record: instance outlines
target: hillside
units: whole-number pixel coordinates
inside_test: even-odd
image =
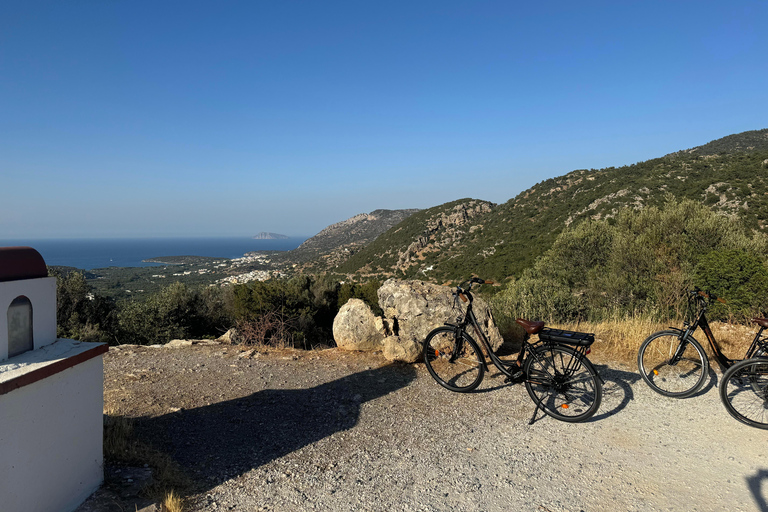
[[[416,275],[428,275],[436,264],[458,258],[463,260],[466,249],[465,241],[475,232],[482,229],[483,221],[497,206],[491,202],[469,199],[463,199],[418,212],[380,236],[374,241],[349,258],[347,262],[333,270],[343,273],[356,273],[369,276],[379,276],[386,277],[397,274]]]
[[[464,278],[474,273],[498,280],[518,275],[549,247],[562,230],[586,219],[611,219],[623,208],[640,208],[661,204],[670,196],[700,201],[725,214],[740,217],[752,229],[768,232],[768,128],[730,136],[693,148],[643,162],[616,168],[576,170],[560,177],[545,180],[501,205],[475,199],[463,199],[418,212],[388,231],[340,265],[325,267],[329,271],[353,275],[383,277],[394,275],[427,279],[439,282]]]
[[[419,211],[415,209],[392,210],[380,209],[367,213],[363,213],[327,227],[314,236],[305,241],[296,249],[282,253],[275,253],[271,255],[275,264],[293,267],[295,271],[311,272],[322,271],[332,268],[344,263],[350,256],[373,241],[383,233]]]

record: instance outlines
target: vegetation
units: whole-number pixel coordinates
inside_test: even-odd
[[[342,283],[329,277],[316,278],[300,275],[289,280],[255,281],[240,285],[212,286],[190,286],[176,281],[143,299],[125,299],[117,301],[102,296],[91,288],[82,273],[74,271],[65,274],[50,268],[49,273],[57,277],[58,312],[58,336],[88,341],[97,341],[115,344],[162,344],[174,339],[201,339],[217,337],[236,325],[240,334],[240,342],[309,348],[319,345],[327,345],[332,342],[332,325],[339,308],[351,298],[360,298],[380,312],[376,293],[380,285],[378,281],[359,283],[349,281]]]
[[[176,338],[215,338],[236,324],[241,335],[239,342],[310,347],[332,343],[332,322],[340,306],[353,297],[363,298],[379,315],[377,292],[381,279],[389,277],[414,278],[438,282],[456,282],[474,274],[506,284],[491,298],[499,323],[511,331],[516,315],[556,322],[602,321],[639,317],[660,321],[683,314],[685,290],[698,286],[728,300],[727,306],[713,306],[711,317],[741,320],[768,306],[768,241],[768,129],[726,137],[699,147],[619,168],[574,171],[562,177],[544,181],[502,205],[468,198],[420,211],[376,211],[327,228],[324,236],[306,245],[295,270],[326,270],[318,277],[297,273],[293,278],[220,287],[209,285],[226,274],[217,262],[181,260],[182,265],[139,269],[96,269],[88,279],[82,273],[52,268],[59,281],[59,335],[92,341],[153,344]],[[269,255],[273,262],[291,263],[290,255]],[[310,263],[305,259],[310,252],[319,256]]]
[[[379,281],[360,284],[347,282],[342,284],[327,277],[317,278],[301,275],[286,281],[255,281],[234,287],[233,311],[238,327],[237,331],[241,342],[307,348],[320,345],[327,346],[333,339],[332,328],[334,319],[340,307],[351,298],[360,298],[378,311],[378,300],[376,293],[380,285]]]
[[[232,300],[228,288],[210,287],[191,288],[181,283],[173,283],[157,293],[153,294],[143,301],[137,300],[119,302],[117,338],[121,343],[150,344],[164,343],[173,339],[193,339],[208,338],[226,331],[232,322],[231,307]]]
[[[768,305],[768,271],[765,266],[768,255],[768,237],[762,233],[751,233],[737,220],[717,213],[691,200],[677,201],[670,197],[662,208],[650,207],[639,211],[624,209],[612,220],[584,221],[564,231],[549,250],[518,278],[494,297],[493,303],[502,323],[510,323],[515,316],[558,322],[585,320],[594,321],[612,318],[645,315],[659,320],[681,316],[686,306],[686,290],[700,287],[728,300],[728,308],[713,308],[709,317],[742,319],[760,312],[760,308]]]
[[[49,267],[49,274],[57,278],[57,337],[77,339],[82,341],[113,342],[117,327],[116,307],[114,301],[100,295],[93,294],[92,289],[87,283],[84,275],[77,271],[63,272]]]
[[[183,507],[183,496],[192,488],[190,480],[183,472],[178,464],[168,455],[140,440],[135,433],[133,420],[112,410],[107,410],[104,415],[104,434],[103,445],[104,457],[107,462],[117,465],[134,465],[138,466],[147,465],[152,468],[153,476],[153,483],[143,491],[148,495],[161,500],[164,508],[168,512],[180,512]]]

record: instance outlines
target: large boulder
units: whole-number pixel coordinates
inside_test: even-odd
[[[382,319],[374,315],[370,307],[361,300],[353,298],[341,307],[333,322],[333,335],[337,345],[344,350],[373,351],[384,349],[382,343],[385,329]]]
[[[387,359],[414,362],[419,359],[424,339],[431,330],[447,322],[456,322],[458,317],[463,316],[467,306],[462,302],[455,303],[451,288],[418,281],[389,279],[378,290],[379,303],[384,313],[385,332],[387,336],[383,341],[385,348],[384,354]],[[493,320],[489,306],[482,299],[475,297],[473,305],[475,314],[481,327],[488,335],[491,348],[495,351],[502,345],[503,340]],[[470,328],[470,335],[477,337]]]

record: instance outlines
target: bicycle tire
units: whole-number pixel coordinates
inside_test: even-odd
[[[446,326],[437,328],[430,332],[425,339],[423,351],[423,360],[430,374],[442,387],[455,392],[468,392],[474,390],[483,379],[485,370],[483,356],[477,344],[465,333],[459,339],[454,328]]]
[[[523,369],[526,377],[525,386],[534,403],[548,415],[558,420],[568,422],[582,422],[593,416],[600,406],[602,398],[602,383],[594,367],[586,357],[582,358],[576,350],[563,345],[548,344],[535,348],[533,354],[529,354],[524,364]]]
[[[719,390],[720,398],[729,414],[737,420],[752,427],[768,430],[768,357],[756,357],[737,362],[728,369],[723,375]]]
[[[690,397],[702,388],[709,373],[709,364],[707,356],[703,348],[695,339],[690,336],[686,338],[684,351],[677,363],[671,365],[671,360],[681,342],[681,335],[679,331],[666,330],[657,332],[651,335],[642,343],[638,352],[637,362],[639,372],[646,383],[652,390],[667,397],[680,398]]]

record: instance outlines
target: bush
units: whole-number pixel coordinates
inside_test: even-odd
[[[231,308],[228,304],[232,302],[225,289],[209,287],[201,289],[192,289],[181,283],[174,283],[143,301],[130,301],[122,303],[118,315],[120,341],[124,343],[149,344],[162,344],[174,339],[197,338],[209,337],[225,331],[232,321]]]
[[[87,283],[83,274],[77,271],[65,273],[49,268],[49,275],[56,277],[57,285],[57,337],[93,342],[107,342],[114,341],[117,328],[117,310],[114,301],[94,293],[92,289]]]
[[[768,270],[765,264],[765,260],[752,253],[743,250],[731,249],[713,251],[702,258],[696,268],[695,275],[695,282],[698,287],[726,300],[727,304],[714,303],[710,310],[710,317],[719,319],[732,318],[743,320],[752,316],[760,315],[765,309],[768,296]]]
[[[495,314],[512,319],[517,316],[555,321],[598,320],[626,315],[646,314],[658,318],[678,317],[685,309],[685,290],[693,288],[695,282],[736,298],[735,309],[743,317],[747,310],[765,302],[768,296],[764,283],[764,262],[768,245],[764,234],[750,234],[738,221],[713,212],[702,205],[691,200],[677,201],[669,197],[663,208],[650,207],[640,211],[626,209],[619,212],[614,222],[587,220],[562,232],[553,245],[531,268],[494,298]],[[728,259],[734,268],[723,264]]]

